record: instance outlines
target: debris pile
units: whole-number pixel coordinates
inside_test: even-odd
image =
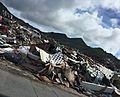
[[[89,57],[85,55],[78,52],[77,50],[71,49],[58,43],[53,39],[47,37],[38,31],[29,27],[23,26],[13,19],[12,15],[11,15],[4,10],[3,9],[3,14],[0,18],[0,58],[4,60],[7,60],[14,63],[16,65],[25,69],[29,71],[33,74],[39,79],[42,80],[46,80],[43,78],[47,78],[50,82],[57,84],[66,85],[64,86],[72,88],[74,89],[80,93],[83,93],[87,95],[93,95],[102,97],[111,96],[114,94],[120,95],[120,72],[114,71],[97,62],[96,62]]]

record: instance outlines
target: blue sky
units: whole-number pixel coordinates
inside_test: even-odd
[[[120,12],[117,11],[117,10],[109,8],[108,9],[106,8],[99,8],[99,10],[98,8],[99,12],[98,16],[101,17],[102,16],[103,17],[102,22],[107,25],[105,27],[107,26],[107,28],[110,27],[120,27],[120,19],[119,21],[120,17]],[[112,19],[116,19],[117,21],[116,25],[113,26],[112,24],[113,24],[111,20]]]
[[[120,41],[120,0],[115,0],[117,1],[111,0],[69,0],[69,3],[68,0],[2,0],[2,1],[11,11],[14,15],[18,16],[28,22],[35,26],[44,31],[54,31],[62,33],[64,33],[68,36],[71,37],[83,38],[86,43],[90,46],[95,47],[100,47],[102,48],[109,53],[111,53],[117,57],[118,58],[120,58],[120,45],[119,47]]]
[[[95,9],[89,8],[84,10],[83,8],[83,10],[78,8],[75,9],[75,14],[82,15],[80,14],[90,13],[88,14],[93,14],[94,11],[98,11],[98,15],[96,15],[100,18],[102,18],[102,23],[100,24],[104,27],[109,29],[110,27],[114,28],[117,27],[115,28],[120,27],[120,12],[117,11],[117,10],[109,8],[103,8],[99,6],[100,7],[93,8]],[[117,20],[117,21],[116,25],[113,25],[113,22],[110,20],[113,19]]]

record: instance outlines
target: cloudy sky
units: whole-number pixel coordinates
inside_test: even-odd
[[[67,34],[68,37],[74,37],[83,38],[86,43],[90,46],[95,47],[100,47],[102,48],[109,53],[111,53],[117,57],[120,58],[120,0],[2,0],[4,3],[14,15],[18,16],[23,19],[29,22],[33,25],[40,28],[41,30],[48,31],[56,31],[58,32]]]

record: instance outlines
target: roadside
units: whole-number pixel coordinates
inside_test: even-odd
[[[25,71],[21,70],[17,67],[16,66],[12,66],[11,67],[12,63],[9,63],[9,65],[3,63],[6,63],[6,61],[4,62],[0,62],[1,65],[0,70],[0,78],[1,76],[0,80],[1,84],[0,85],[0,94],[2,95],[6,95],[2,97],[8,97],[6,96],[11,97],[49,97],[47,96],[52,97],[76,97],[80,96],[81,97],[85,97],[85,95],[79,94],[75,91],[71,89],[65,88],[63,90],[62,86],[61,89],[59,86],[55,86],[55,85],[49,83],[49,84],[39,81],[36,79],[33,78],[35,77]]]

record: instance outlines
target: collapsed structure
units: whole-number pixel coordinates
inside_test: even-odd
[[[59,44],[53,39],[46,37],[41,33],[34,29],[20,25],[18,22],[13,19],[11,15],[4,10],[3,9],[3,14],[0,18],[0,57],[1,59],[10,61],[14,63],[18,66],[23,68],[27,70],[33,74],[38,78],[43,81],[42,76],[46,76],[51,82],[58,84],[65,85],[66,87],[70,87],[78,91],[79,93],[83,93],[87,95],[94,95],[101,96],[105,95],[112,96],[114,92],[115,93],[120,96],[120,76],[119,72],[115,71],[113,71],[102,64],[96,62],[89,57],[83,54],[82,54],[75,50],[71,50],[65,46],[62,46]]]

